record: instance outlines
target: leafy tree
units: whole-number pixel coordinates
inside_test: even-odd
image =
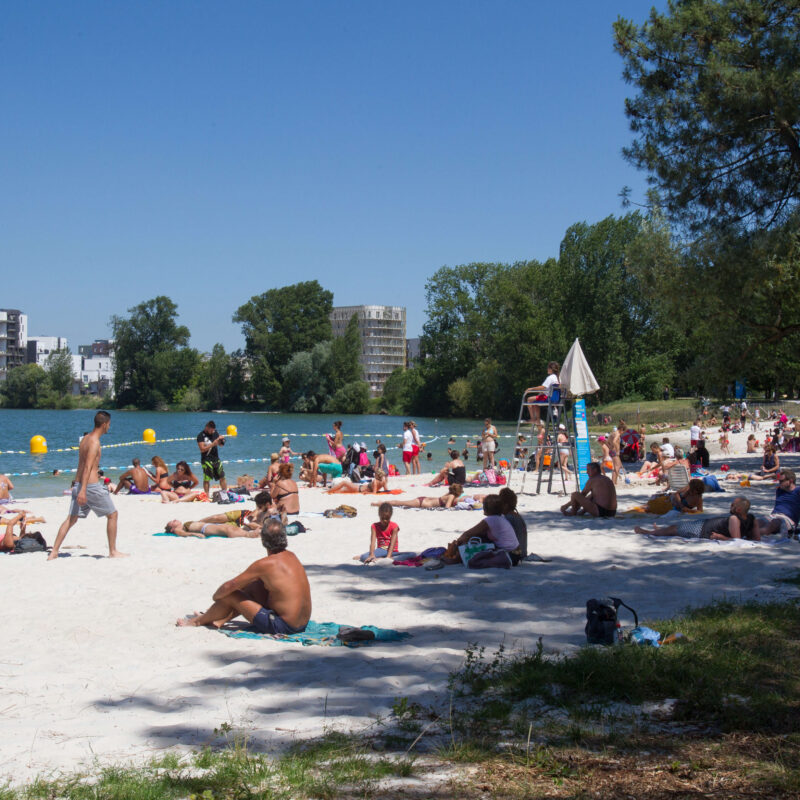
[[[360,414],[367,413],[370,403],[370,391],[369,386],[364,380],[354,380],[340,387],[324,406],[325,411],[331,413],[341,413]]]
[[[191,384],[199,366],[199,356],[196,350],[188,347],[189,329],[176,323],[177,305],[167,297],[159,296],[129,309],[130,316],[126,318],[116,316],[112,317],[111,324],[115,341],[115,385],[118,406],[133,405],[150,409],[172,400],[181,387]]]
[[[666,14],[652,9],[648,21],[640,26],[621,17],[614,25],[615,47],[624,62],[623,78],[637,88],[639,94],[626,101],[626,111],[635,140],[624,152],[630,162],[650,173],[650,181],[662,197],[668,215],[698,233],[712,226],[742,223],[750,228],[779,226],[800,200],[800,9],[796,0],[670,0]]]
[[[421,396],[425,390],[425,380],[422,370],[417,367],[409,369],[397,367],[389,376],[383,388],[382,401],[381,405],[392,413],[400,415],[413,412],[416,408],[421,408],[423,404]]]
[[[332,309],[333,294],[325,289],[315,280],[274,289],[253,297],[237,309],[233,321],[241,324],[245,340],[245,353],[251,364],[253,391],[268,403],[276,403],[280,389],[277,377],[296,353],[311,350],[317,343],[331,339],[330,313]]]
[[[47,373],[51,389],[58,395],[64,395],[71,394],[74,382],[74,378],[72,366],[72,357],[69,349],[53,350],[48,356],[45,362],[44,368]]]
[[[282,370],[284,406],[288,411],[318,413],[322,412],[331,394],[330,367],[332,345],[329,340],[317,344],[309,351],[296,353]]]
[[[332,380],[332,387],[335,392],[345,385],[354,382],[361,381],[363,372],[360,360],[362,345],[357,314],[353,314],[350,319],[343,335],[332,340],[331,353],[331,364],[330,368]]]
[[[222,344],[215,344],[209,357],[202,365],[200,376],[200,384],[205,407],[218,408],[228,406],[237,406],[241,404],[246,390],[246,382],[244,374],[243,357],[240,352],[227,354]]]
[[[23,409],[36,408],[49,391],[50,385],[47,373],[42,367],[36,364],[26,364],[9,369],[5,381],[0,385],[3,399],[3,405],[10,408],[18,408]]]

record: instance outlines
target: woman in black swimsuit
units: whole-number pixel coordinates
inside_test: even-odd
[[[466,468],[457,450],[451,449],[449,453],[451,460],[445,464],[443,468],[426,486],[437,486],[447,478],[448,486],[457,483],[462,485],[466,483]]]
[[[277,512],[281,514],[292,515],[299,513],[300,509],[298,489],[296,482],[292,479],[293,471],[293,464],[289,463],[281,463],[278,469],[277,479],[273,484],[270,493],[274,505]]]

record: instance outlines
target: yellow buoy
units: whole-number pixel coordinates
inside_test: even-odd
[[[30,454],[46,454],[48,451],[46,439],[41,435],[34,435],[30,440]]]
[[[148,428],[143,431],[142,438],[145,443],[154,444],[156,441],[156,433],[152,428]]]
[[[239,434],[236,426],[232,424],[227,426],[226,435],[231,437],[235,437]]]

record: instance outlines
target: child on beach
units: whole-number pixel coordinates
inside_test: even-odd
[[[393,506],[385,502],[378,507],[379,521],[372,524],[370,546],[369,552],[355,558],[366,564],[371,564],[376,562],[378,558],[391,559],[398,551],[398,540],[399,526],[391,520],[393,512]]]

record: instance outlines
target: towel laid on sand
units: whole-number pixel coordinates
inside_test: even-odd
[[[316,645],[321,646],[342,646],[355,647],[380,642],[400,641],[410,637],[410,634],[389,629],[383,629],[372,626],[364,626],[356,628],[329,622],[318,623],[311,620],[303,633],[284,635],[264,634],[251,629],[227,629],[223,627],[220,632],[232,638],[265,639],[280,641],[300,643],[304,646]]]

